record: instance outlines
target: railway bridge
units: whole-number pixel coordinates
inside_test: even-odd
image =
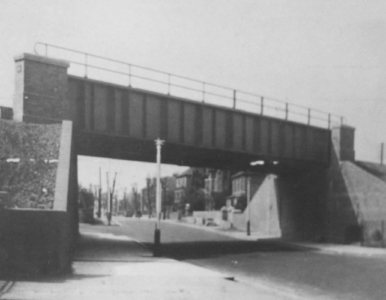
[[[341,117],[257,95],[131,64],[45,44],[39,44],[35,54],[24,53],[15,57],[15,90],[13,106],[13,117],[14,121],[49,124],[62,123],[53,210],[48,211],[12,209],[1,211],[0,235],[8,233],[11,242],[8,249],[32,249],[33,254],[15,253],[15,261],[34,261],[43,271],[47,266],[47,261],[55,261],[52,268],[64,270],[69,267],[78,231],[77,199],[78,195],[77,168],[77,156],[80,155],[149,162],[155,162],[156,154],[155,139],[166,140],[162,150],[162,163],[240,171],[248,170],[268,174],[276,173],[277,177],[271,185],[278,209],[281,233],[284,238],[307,239],[323,236],[328,240],[343,240],[348,227],[356,224],[354,213],[338,164],[339,160],[354,160],[354,127],[343,126]],[[34,238],[46,231],[46,237],[34,242],[25,232],[26,225]],[[43,257],[40,253],[48,253],[49,257]]]
[[[335,116],[256,95],[150,69],[57,47],[52,48],[80,56],[85,55],[85,61],[81,63],[74,58],[63,60],[40,55],[24,54],[15,58],[16,66],[16,87],[14,103],[14,119],[19,121],[36,122],[60,122],[64,120],[72,120],[77,154],[84,155],[151,162],[155,160],[155,151],[154,140],[158,138],[166,141],[162,156],[163,163],[204,167],[227,168],[242,170],[254,168],[265,169],[276,172],[310,169],[329,165],[331,148],[331,127],[334,120],[341,121]],[[113,68],[101,67],[101,61],[127,68],[128,72],[117,71]],[[120,76],[127,79],[126,85],[108,81],[115,76]],[[105,80],[95,79],[100,72],[113,74]],[[80,77],[75,67],[83,68],[84,73]],[[100,63],[91,63],[92,58]],[[45,44],[47,53],[50,46]],[[141,85],[142,81],[149,85]],[[73,68],[73,72],[67,72]]]

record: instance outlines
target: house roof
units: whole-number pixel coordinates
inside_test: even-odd
[[[176,187],[176,178],[172,176],[169,176],[165,178],[167,179],[166,182],[167,188],[170,190],[174,190]]]
[[[176,178],[186,177],[187,176],[191,176],[193,173],[194,169],[190,168],[188,168],[188,169],[181,173],[176,176]]]
[[[259,173],[246,171],[243,171],[233,174],[231,178],[234,179],[241,177],[253,177],[258,176],[261,174]]]

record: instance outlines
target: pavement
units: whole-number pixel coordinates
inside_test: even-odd
[[[130,238],[106,233],[99,233],[87,230],[87,226],[81,226],[81,240],[73,264],[73,272],[68,275],[19,279],[17,281],[7,280],[0,281],[0,299],[83,299],[102,300],[115,299],[183,299],[239,299],[241,294],[243,299],[264,299],[268,300],[289,299],[306,299],[301,296],[270,287],[265,284],[257,282],[253,284],[238,281],[232,274],[226,274],[213,271],[184,262],[171,259],[154,257],[151,251],[144,245]],[[382,249],[345,245],[333,245],[309,243],[289,243],[278,240],[274,243],[284,243],[288,246],[297,247],[332,255],[351,255],[371,257],[386,257],[386,250]],[[200,226],[203,230],[214,231],[221,234],[244,240],[254,240],[268,238],[254,232],[248,237],[245,232],[234,230],[225,230],[218,227]],[[199,226],[193,224],[179,223],[183,226]],[[119,220],[112,224],[119,226]],[[165,222],[177,222],[169,220]]]
[[[0,299],[30,299],[34,300],[63,299],[90,299],[94,300],[125,299],[166,299],[170,300],[177,299],[239,299],[241,294],[243,299],[264,299],[268,300],[289,299],[299,299],[268,288],[263,285],[252,285],[236,281],[231,275],[217,272],[184,262],[171,259],[154,257],[151,251],[147,247],[128,237],[107,233],[101,233],[87,230],[87,226],[81,226],[81,237],[79,247],[75,257],[72,274],[34,278],[19,278],[15,281],[6,281],[0,290]]]
[[[280,244],[290,248],[307,250],[312,251],[317,251],[324,254],[337,255],[345,255],[367,257],[375,257],[379,258],[382,257],[386,258],[386,248],[379,248],[365,247],[358,245],[352,245],[330,244],[323,243],[301,242],[286,241],[274,236],[267,235],[257,232],[253,232],[249,235],[244,231],[235,229],[223,228],[220,226],[209,226],[186,223],[175,220],[163,220],[163,222],[178,223],[183,226],[196,227],[206,230],[219,233],[220,234],[237,239],[248,241],[264,240],[270,243]]]

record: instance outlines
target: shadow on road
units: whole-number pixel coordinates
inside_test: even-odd
[[[152,258],[152,254],[150,250],[143,245],[127,237],[120,235],[115,235],[111,233],[92,233],[82,233],[80,237],[77,250],[73,261],[104,262],[145,262]]]
[[[203,241],[189,242],[167,243],[163,243],[161,247],[162,249],[162,256],[175,259],[182,260],[197,259],[212,258],[225,255],[240,254],[253,253],[258,252],[262,253],[267,252],[284,252],[307,251],[306,249],[302,249],[280,243],[276,240],[252,241]],[[148,248],[153,248],[153,244],[147,244]]]
[[[24,274],[20,273],[16,274],[9,273],[0,275],[0,280],[15,282],[31,282],[58,283],[62,283],[68,280],[82,280],[86,279],[101,278],[109,275],[103,275],[97,274],[99,275],[89,274],[73,274],[71,271],[67,274],[48,274],[44,275],[40,274],[32,275],[34,274]]]
[[[141,263],[155,260],[152,254],[148,248],[129,238],[124,236],[117,236],[111,233],[82,233],[79,237],[76,253],[74,255],[72,268],[65,273],[42,273],[29,266],[24,263],[4,264],[0,264],[0,281],[15,281],[22,282],[24,281],[33,282],[60,283],[69,280],[73,281],[103,277],[107,276],[110,267],[125,263]],[[97,274],[90,274],[84,271],[85,268],[91,268],[96,270]]]

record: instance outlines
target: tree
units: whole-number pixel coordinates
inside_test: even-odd
[[[79,204],[80,208],[85,209],[91,208],[94,207],[94,202],[95,200],[93,192],[84,188],[80,186],[79,189]]]
[[[140,200],[136,184],[133,184],[132,187],[132,200],[135,211],[135,213],[141,212],[142,215],[142,209]]]
[[[79,206],[82,211],[83,211],[84,221],[90,223],[94,221],[94,217],[93,213],[94,203],[95,200],[93,192],[85,188],[79,187],[79,198],[78,196]]]
[[[203,169],[194,168],[192,172],[191,184],[190,187],[185,196],[184,202],[190,204],[190,211],[201,211],[205,210],[205,177],[206,179],[205,173]]]
[[[167,202],[166,204],[167,198],[167,182],[168,178],[166,177],[162,178],[160,180],[162,192],[162,202],[161,200],[163,215],[164,220],[166,218]]]
[[[147,198],[147,202],[149,218],[152,216],[153,210],[153,202],[152,191],[154,188],[153,180],[149,177],[147,177],[146,180],[146,186],[147,186],[146,190]]]
[[[219,210],[226,205],[226,199],[229,194],[227,192],[223,191],[224,192],[219,192],[213,193],[213,197],[214,207],[215,210]]]
[[[187,201],[190,205],[190,211],[204,211],[205,209],[205,193],[204,189],[199,189],[192,192],[187,195]]]
[[[244,211],[246,209],[248,202],[247,204],[247,199],[246,195],[242,195],[237,199],[237,203],[235,208],[239,210]]]

